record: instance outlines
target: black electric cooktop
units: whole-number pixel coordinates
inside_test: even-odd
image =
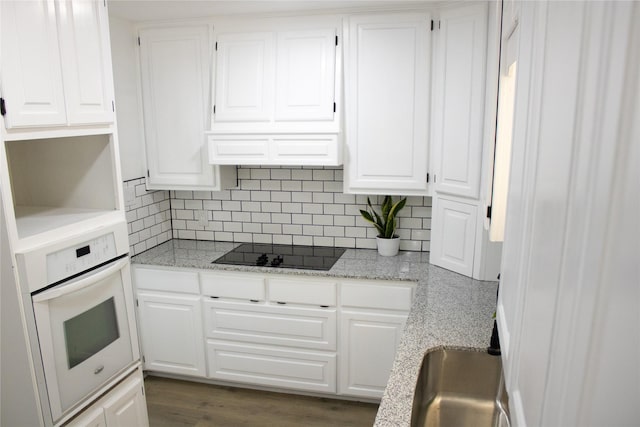
[[[346,249],[342,248],[311,246],[270,244],[252,243],[244,243],[211,263],[218,264],[226,264],[254,266],[319,270],[330,270]]]

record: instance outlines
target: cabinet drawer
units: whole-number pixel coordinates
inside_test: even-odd
[[[198,273],[186,271],[179,271],[167,269],[154,269],[139,267],[135,267],[133,270],[135,285],[137,289],[141,289],[196,294],[200,294],[198,278]]]
[[[319,309],[288,307],[278,307],[221,301],[205,300],[205,333],[208,338],[228,340],[326,350],[336,350],[336,309]]]
[[[241,344],[226,343],[210,340],[207,344],[208,369],[211,378],[261,385],[319,392],[336,393],[336,354],[298,350],[280,349],[272,347]]]
[[[375,284],[367,282],[351,282],[347,283],[343,283],[341,289],[341,305],[346,306],[364,308],[376,308],[396,310],[409,311],[411,307],[415,285],[407,283],[390,283],[389,285]]]
[[[310,281],[307,279],[278,279],[268,279],[269,293],[269,299],[273,302],[281,302],[313,305],[318,306],[336,306],[336,283],[320,281]]]
[[[265,284],[263,278],[256,275],[217,273],[201,273],[200,276],[202,284],[202,292],[204,296],[210,296],[224,298],[234,298],[239,299],[265,301]]]

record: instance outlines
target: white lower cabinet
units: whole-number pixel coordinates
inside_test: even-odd
[[[307,308],[280,306],[268,306],[249,303],[238,303],[234,302],[209,300],[204,302],[205,312],[205,325],[207,337],[220,340],[229,340],[254,343],[336,351],[336,309]]]
[[[142,372],[138,369],[122,382],[66,425],[70,427],[132,427],[130,426],[143,427],[149,425],[146,404],[146,400],[144,394],[144,386]]]
[[[381,398],[387,383],[394,359],[397,347],[400,341],[413,299],[415,291],[415,284],[408,282],[350,281],[342,283],[340,295],[341,299],[340,327],[341,335],[340,345],[339,382],[339,394],[362,397]]]
[[[209,376],[216,379],[235,381],[266,386],[281,387],[292,389],[328,393],[336,393],[336,352],[323,352],[299,349],[249,344],[241,344],[209,340],[207,345]]]
[[[349,279],[336,284],[336,278],[307,277],[224,271],[192,271],[143,266],[134,266],[134,276],[137,288],[139,321],[146,369],[159,372],[205,377],[216,380],[287,389],[373,399],[381,398],[386,385],[398,345],[413,299],[416,283]]]
[[[339,394],[367,397],[381,398],[387,383],[396,352],[404,327],[407,318],[407,314],[387,314],[368,312],[353,312],[344,310],[341,315],[341,328],[342,336],[341,341]]]
[[[138,316],[145,370],[202,377],[206,376],[204,349],[204,335],[202,329],[202,314],[197,273],[181,271],[157,270],[145,268],[135,268],[134,275],[137,291]],[[165,292],[173,290],[177,292]],[[195,292],[189,294],[183,292]]]

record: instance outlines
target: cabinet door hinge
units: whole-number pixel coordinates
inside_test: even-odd
[[[4,98],[0,98],[0,114],[3,116],[7,115],[6,114],[6,106]]]
[[[486,217],[489,219],[491,219],[492,210],[492,206],[490,204],[488,207],[487,205]]]
[[[336,34],[335,39],[335,46],[338,46],[338,37]]]
[[[141,46],[141,38],[139,37],[137,37],[137,41],[139,46]]]

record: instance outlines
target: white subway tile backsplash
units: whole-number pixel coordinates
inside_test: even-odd
[[[132,255],[146,250],[171,238],[229,241],[333,246],[375,249],[377,230],[360,216],[360,210],[365,209],[368,196],[378,210],[383,196],[343,194],[343,168],[323,167],[274,167],[238,166],[239,186],[234,189],[215,192],[199,191],[146,191],[144,178],[125,182],[125,194],[136,194],[126,205]],[[430,246],[431,198],[412,196],[407,198],[407,206],[399,213],[397,233],[402,238],[401,250],[428,251]],[[206,222],[201,222],[195,212],[206,211]]]

